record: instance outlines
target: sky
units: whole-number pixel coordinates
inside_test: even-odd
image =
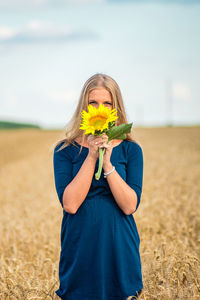
[[[133,126],[164,126],[169,124],[183,126],[200,124],[200,1],[184,0],[167,1],[161,0],[71,0],[0,0],[0,120],[34,123],[46,129],[59,128],[63,129],[74,113],[83,85],[88,78],[96,73],[104,73],[114,78],[120,87],[129,123],[133,121]]]

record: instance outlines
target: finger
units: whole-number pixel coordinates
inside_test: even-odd
[[[107,138],[102,138],[99,140],[101,144],[107,143]]]
[[[88,136],[89,141],[93,142],[93,143],[97,141],[98,141],[98,137],[97,137],[93,135],[89,135],[89,138]]]
[[[104,133],[102,136],[102,138],[106,138],[107,140],[108,136]]]
[[[108,144],[103,143],[105,144],[100,145],[99,148],[110,148],[112,146]]]
[[[88,139],[89,141],[92,140],[93,136],[94,135],[88,135]]]

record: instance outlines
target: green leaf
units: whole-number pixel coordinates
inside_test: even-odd
[[[116,139],[126,139],[126,134],[122,134],[122,135],[117,137]]]
[[[132,130],[131,129],[133,123],[128,123],[130,124],[121,124],[117,126],[112,127],[109,131],[107,131],[108,138],[108,142],[113,139],[125,139],[126,137],[126,133],[128,133]]]

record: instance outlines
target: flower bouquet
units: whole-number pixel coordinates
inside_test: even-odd
[[[84,109],[81,113],[82,117],[82,121],[81,125],[79,129],[85,130],[84,135],[89,134],[101,136],[105,133],[108,137],[107,143],[113,139],[126,139],[126,134],[131,131],[132,123],[126,124],[121,124],[115,127],[115,120],[118,118],[116,109],[111,110],[111,108],[106,107],[102,104],[99,105],[98,109],[94,107],[90,104],[88,107],[88,113]],[[98,170],[95,174],[95,180],[99,180],[102,171],[103,161],[103,156],[105,152],[106,148],[99,148],[99,163]]]

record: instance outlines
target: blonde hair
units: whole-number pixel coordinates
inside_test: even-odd
[[[71,119],[65,127],[65,138],[61,139],[57,141],[53,144],[53,149],[54,149],[63,142],[65,143],[60,147],[58,151],[59,151],[71,144],[78,147],[74,142],[75,138],[82,136],[82,140],[81,145],[82,143],[83,145],[84,137],[83,130],[79,129],[82,119],[81,114],[82,110],[88,111],[87,106],[88,108],[88,100],[89,92],[97,88],[102,88],[102,87],[106,89],[110,92],[112,100],[113,106],[112,104],[112,109],[116,108],[118,118],[115,123],[115,127],[121,124],[128,124],[124,105],[120,89],[118,85],[114,79],[109,76],[105,74],[100,73],[96,73],[87,80],[84,85],[82,89],[77,107]],[[136,141],[133,137],[132,127],[131,132],[126,134],[126,141]],[[79,153],[79,155],[82,149],[82,145]]]

